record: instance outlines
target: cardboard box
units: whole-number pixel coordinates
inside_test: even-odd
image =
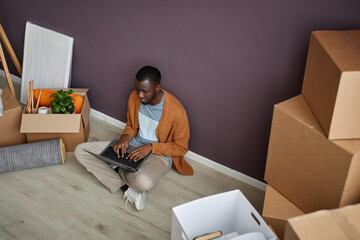
[[[267,239],[275,240],[276,236],[253,207],[239,190],[235,190],[206,197],[183,204],[172,209],[172,218],[171,239],[174,240],[180,239],[191,240],[195,237],[208,233],[215,232],[220,230],[224,234],[232,233],[236,231],[239,235],[251,232],[261,232],[265,237]]]
[[[329,139],[349,139],[360,138],[360,59],[360,30],[356,31],[317,31],[312,33],[305,72],[303,84],[302,93],[324,131]]]
[[[20,132],[25,133],[27,138],[28,142],[33,142],[51,139],[59,138],[63,139],[66,147],[66,151],[70,152],[74,151],[77,145],[83,142],[87,141],[90,129],[89,122],[90,104],[86,94],[89,89],[76,89],[72,88],[75,94],[84,96],[84,101],[81,113],[79,114],[27,114],[23,111]]]
[[[0,147],[16,145],[27,143],[26,136],[24,133],[20,133],[21,115],[22,112],[21,107],[18,102],[11,93],[7,87],[2,89],[3,91],[1,96],[3,105],[3,115],[0,119]]]
[[[334,210],[326,211],[325,210],[316,212],[302,216],[289,219],[285,231],[285,240],[340,240],[338,239],[347,240],[351,240],[360,239],[360,204],[349,206]]]
[[[335,208],[360,202],[360,140],[340,140],[332,141],[328,139],[323,132],[302,95],[300,95],[276,105],[275,104],[274,110],[269,144],[265,174],[265,180],[273,187],[303,211],[307,213],[318,210]]]
[[[266,223],[271,226],[274,231],[279,238],[283,240],[287,219],[298,216],[306,214],[272,187],[269,185],[267,185],[265,195],[263,210],[262,216]]]

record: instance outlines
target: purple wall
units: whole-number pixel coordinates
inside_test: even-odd
[[[1,0],[0,5],[0,19],[19,59],[22,63],[25,22],[29,21],[74,37],[74,49],[72,79],[72,87],[90,88],[89,97],[93,108],[121,121],[126,121],[126,103],[128,95],[133,88],[135,72],[145,64],[154,65],[161,70],[163,77],[162,86],[180,99],[188,112],[191,128],[190,150],[224,165],[261,180],[263,179],[272,114],[274,104],[300,94],[311,30],[327,30],[360,29],[360,0],[311,0],[300,1],[278,0],[243,0],[151,1],[147,0],[127,1],[120,0],[92,1]],[[13,67],[11,73],[18,74]]]

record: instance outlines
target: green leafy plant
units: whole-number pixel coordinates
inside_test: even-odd
[[[50,103],[53,113],[58,114],[67,114],[74,113],[75,109],[74,103],[75,101],[73,97],[69,96],[72,92],[73,93],[72,89],[71,89],[67,91],[60,90],[56,92],[58,93],[54,93],[49,97],[51,98],[55,97],[54,98]]]

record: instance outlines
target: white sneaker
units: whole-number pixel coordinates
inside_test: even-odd
[[[146,201],[146,192],[140,192],[136,191],[130,187],[129,187],[123,196],[126,199],[125,206],[129,200],[132,204],[135,204],[135,206],[138,211],[142,211],[144,209]]]

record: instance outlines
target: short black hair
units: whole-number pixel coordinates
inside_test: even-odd
[[[144,66],[137,72],[136,76],[136,80],[141,82],[144,81],[149,80],[152,85],[157,86],[161,81],[161,75],[160,71],[156,68],[151,66]]]

